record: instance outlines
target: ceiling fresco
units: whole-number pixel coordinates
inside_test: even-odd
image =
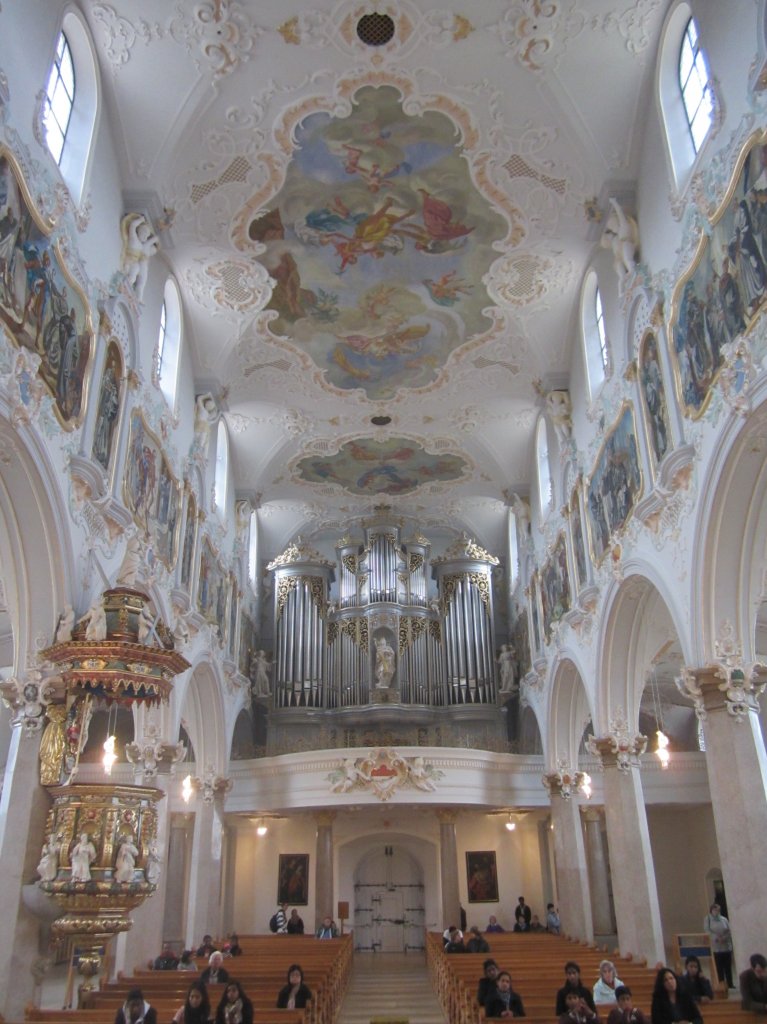
[[[492,328],[492,320],[482,312],[491,304],[482,280],[499,253],[493,246],[508,235],[509,226],[474,186],[456,127],[448,117],[434,111],[415,116],[404,113],[400,94],[392,87],[365,87],[357,93],[351,115],[340,119],[320,112],[308,116],[296,131],[296,148],[283,186],[267,210],[250,220],[247,236],[264,250],[258,256],[275,284],[266,309],[272,312],[270,330],[310,355],[328,383],[343,392],[361,388],[369,400],[391,399],[401,387],[416,388],[430,386],[454,350]]]
[[[329,456],[313,456],[301,459],[295,468],[296,475],[303,481],[310,484],[337,484],[354,494],[364,496],[409,494],[425,483],[454,482],[464,477],[469,467],[464,459],[452,454],[430,454],[415,442],[401,438],[391,438],[382,442],[366,439],[348,441],[336,454]]]

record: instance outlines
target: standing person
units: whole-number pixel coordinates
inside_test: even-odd
[[[732,963],[732,936],[729,921],[722,915],[720,906],[715,902],[711,906],[709,912],[704,921],[704,929],[709,933],[718,979],[725,982],[729,990],[733,988]]]
[[[745,1010],[760,1014],[767,1014],[767,958],[757,953],[750,956],[750,967],[741,973],[740,978],[741,1006]]]
[[[648,1018],[641,1010],[633,1006],[632,993],[628,986],[623,985],[616,987],[616,994],[617,1006],[611,1010],[607,1020],[607,1024],[649,1024]]]
[[[579,965],[573,961],[568,961],[565,965],[565,971],[566,981],[564,986],[558,990],[556,999],[555,1014],[558,1018],[567,1013],[568,1009],[566,998],[569,993],[574,992],[584,1001],[590,1010],[596,1010],[591,991],[581,982]]]
[[[253,1004],[247,996],[238,981],[230,980],[227,984],[218,1006],[215,1019],[215,1024],[253,1024]]]
[[[304,934],[304,923],[302,919],[299,915],[297,909],[293,908],[291,911],[290,916],[287,922],[287,934]]]
[[[521,997],[513,991],[511,977],[508,971],[501,971],[497,977],[495,991],[488,996],[485,1005],[485,1017],[488,1019],[526,1017]]]
[[[526,905],[524,896],[518,897],[518,904],[515,910],[515,921],[514,932],[524,932],[529,931],[531,922],[531,911],[530,907]]]
[[[683,986],[679,986],[677,977],[671,969],[663,968],[658,971],[653,991],[651,1009],[651,1024],[675,1024],[675,1022],[687,1022],[687,1024],[703,1024],[703,1018],[688,992]]]
[[[287,983],[278,994],[276,1008],[299,1009],[306,1008],[307,1002],[312,999],[312,993],[304,981],[302,968],[298,964],[294,964],[289,967],[287,974]]]
[[[133,988],[128,991],[124,1005],[119,1009],[115,1018],[115,1024],[158,1024],[156,1011],[144,998],[142,990],[138,988]]]
[[[270,930],[274,933],[287,934],[287,915],[288,903],[279,904],[275,913],[270,920],[269,924]]]
[[[210,1017],[210,1004],[205,985],[199,981],[194,981],[190,986],[184,1003],[173,1017],[173,1024],[208,1024]]]

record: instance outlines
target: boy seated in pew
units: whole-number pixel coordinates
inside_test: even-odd
[[[617,1006],[611,1010],[607,1020],[607,1024],[649,1024],[647,1016],[639,1009],[634,1007],[630,988],[625,985],[618,985],[615,990]]]
[[[599,1024],[598,1014],[588,1004],[583,996],[575,989],[571,989],[565,994],[566,1012],[560,1015],[558,1024]]]

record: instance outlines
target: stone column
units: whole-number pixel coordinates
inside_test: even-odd
[[[571,780],[576,776],[574,771],[560,770],[544,775],[544,783],[550,794],[554,844],[554,856],[559,898],[559,910],[563,932],[581,940],[593,941],[593,928],[588,875],[578,801],[571,794]]]
[[[767,846],[767,758],[759,724],[757,699],[765,684],[756,681],[752,671],[725,666],[721,669],[712,666],[684,672],[679,686],[693,699],[704,730],[707,769],[720,862],[727,895],[727,911],[733,934],[734,954],[734,974],[746,968],[750,954],[763,951],[767,908],[767,875],[763,869]]]
[[[549,816],[537,822],[538,835],[539,855],[543,893],[545,902],[552,902],[557,906],[559,898],[555,887],[551,869],[550,843],[551,831],[551,820]],[[544,914],[542,913],[539,918],[544,922]]]
[[[645,956],[649,964],[666,961],[654,868],[645,805],[641,786],[639,757],[646,747],[646,736],[630,733],[626,720],[620,712],[611,723],[611,734],[590,740],[589,749],[600,758],[604,771],[604,801],[619,944],[621,955]]]
[[[190,850],[194,818],[193,814],[178,814],[171,817],[169,833],[165,893],[164,938],[176,946],[185,945],[186,925],[185,915],[186,895],[190,870]],[[196,937],[198,944],[201,937]]]
[[[613,934],[614,928],[610,904],[608,877],[608,866],[602,829],[602,821],[603,811],[596,807],[581,807],[585,828],[585,836],[591,895],[593,922],[595,935],[604,936]]]
[[[232,783],[209,772],[204,780],[197,779],[193,780],[200,790],[195,816],[188,893],[186,935],[186,948],[193,948],[204,934],[219,935],[221,926],[221,868],[224,797]]]
[[[335,812],[321,812],[314,815],[317,826],[316,851],[316,867],[315,928],[319,927],[324,917],[329,916],[335,920],[333,873],[333,841],[332,824],[335,817]]]
[[[457,859],[457,848],[455,824],[457,817],[456,812],[449,810],[438,810],[437,815],[440,826],[440,869],[442,896],[442,919],[441,930],[452,924],[460,927],[460,898]]]

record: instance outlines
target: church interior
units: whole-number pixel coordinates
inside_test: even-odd
[[[510,931],[520,893],[541,921],[554,902],[567,935],[652,963],[677,963],[679,935],[700,933],[711,903],[719,902],[731,925],[736,970],[767,948],[767,775],[762,698],[767,671],[767,0],[476,0],[307,3],[303,0],[8,0],[0,5],[0,907],[7,938],[0,955],[0,1014],[12,1022],[40,997],[49,968],[75,947],[126,974],[168,945],[181,952],[207,935],[264,935],[279,903],[298,909],[310,934],[330,915],[359,954],[424,952],[428,934],[463,920],[484,929],[491,914]]]

